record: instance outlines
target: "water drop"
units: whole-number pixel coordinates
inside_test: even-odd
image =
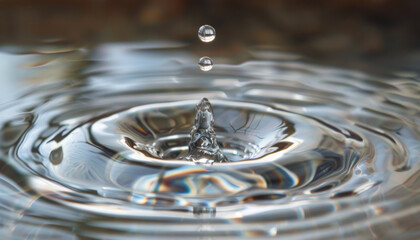
[[[199,66],[202,71],[208,71],[212,69],[213,67],[213,60],[210,58],[206,56],[202,57],[201,57],[198,63]]]
[[[53,165],[57,165],[61,163],[63,159],[63,151],[61,146],[57,148],[53,150],[52,150],[49,157],[50,161]]]
[[[199,39],[203,42],[210,42],[214,40],[216,36],[216,32],[214,28],[212,26],[208,25],[204,25],[199,28],[198,35]]]
[[[228,162],[227,158],[224,156],[219,147],[216,140],[216,135],[213,128],[214,121],[213,112],[212,106],[207,98],[203,98],[196,107],[196,111],[195,124],[191,131],[191,139],[189,143],[189,151],[186,159],[193,161],[197,163],[202,163],[211,164],[214,162]]]

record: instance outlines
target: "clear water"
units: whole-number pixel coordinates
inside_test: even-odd
[[[216,64],[211,72],[204,73],[196,67],[196,55],[176,43],[149,43],[104,44],[91,49],[47,49],[8,48],[2,50],[3,73],[12,85],[17,78],[27,83],[14,99],[1,105],[0,155],[0,234],[6,239],[166,239],[261,238],[312,239],[349,238],[370,239],[397,236],[400,240],[419,237],[420,107],[418,75],[373,74],[318,65],[274,51],[251,50],[248,59],[239,64]],[[196,121],[196,106],[204,96],[212,103],[213,115],[216,147],[229,161],[216,161],[212,164],[198,164],[185,158],[188,154]]]

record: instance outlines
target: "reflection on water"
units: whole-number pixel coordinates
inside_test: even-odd
[[[311,64],[278,52],[252,49],[248,60],[238,65],[218,64],[211,72],[203,73],[196,66],[196,57],[181,44],[149,42],[133,44],[105,44],[92,49],[72,49],[64,51],[40,49],[36,51],[21,48],[5,49],[0,61],[16,60],[16,65],[24,67],[20,75],[8,76],[35,84],[18,93],[20,97],[3,103],[0,118],[1,129],[0,215],[1,235],[11,239],[44,239],[48,238],[71,239],[136,239],[140,236],[163,238],[208,236],[213,237],[283,237],[293,239],[361,238],[368,239],[395,236],[402,238],[416,238],[419,228],[418,216],[420,196],[419,191],[420,118],[419,99],[420,86],[416,75],[405,76],[392,74],[373,76],[368,73]],[[199,164],[183,159],[188,155],[191,129],[195,123],[196,105],[204,96],[212,102],[214,116],[214,142],[229,162],[216,161],[212,164]]]

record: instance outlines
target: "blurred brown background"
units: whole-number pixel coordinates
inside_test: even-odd
[[[366,61],[417,70],[420,59],[420,1],[416,0],[251,0],[233,0],[229,1],[213,0],[147,0],[143,1],[115,0],[2,0],[0,4],[0,45],[37,44],[47,41],[63,41],[88,46],[93,46],[101,42],[154,40],[159,39],[182,41],[198,46],[197,33],[198,27],[203,24],[213,25],[217,31],[217,49],[223,51],[240,52],[245,46],[265,45],[275,45],[280,51],[303,54],[322,60],[336,60],[345,64]]]

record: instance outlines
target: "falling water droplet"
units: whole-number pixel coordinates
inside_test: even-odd
[[[202,42],[210,42],[214,40],[216,36],[216,32],[214,28],[212,26],[208,25],[204,25],[200,27],[198,32],[198,36]]]
[[[213,67],[213,60],[210,58],[206,56],[202,57],[201,57],[198,63],[199,66],[202,71],[208,71],[212,69]]]
[[[214,162],[228,162],[227,158],[224,156],[219,147],[216,140],[216,135],[213,128],[214,121],[213,112],[212,106],[207,98],[203,98],[196,107],[196,111],[195,124],[191,131],[191,139],[189,143],[189,151],[186,159],[198,163],[202,163],[211,164]]]

